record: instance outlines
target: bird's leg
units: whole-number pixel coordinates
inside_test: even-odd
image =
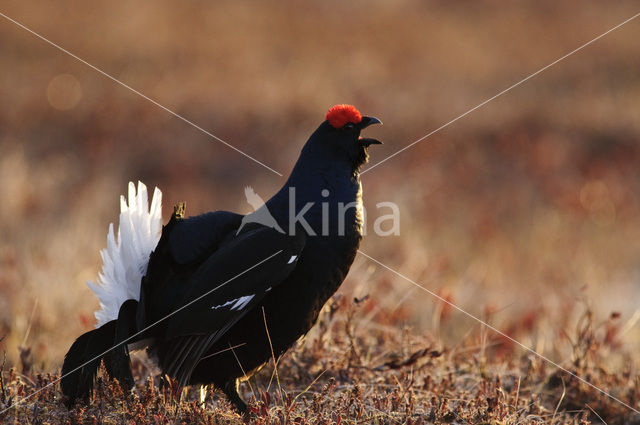
[[[204,409],[206,398],[207,390],[207,386],[205,385],[201,385],[200,388],[200,404]]]
[[[249,413],[248,407],[244,400],[240,396],[238,392],[239,382],[237,379],[235,379],[226,382],[223,387],[223,391],[228,398],[232,403],[237,410],[243,415]]]

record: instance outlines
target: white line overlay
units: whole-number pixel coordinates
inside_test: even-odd
[[[361,175],[366,173],[383,163],[426,139],[431,136],[492,101],[532,78],[565,59],[626,24],[639,16],[640,12],[589,41],[533,73],[524,78],[518,82],[510,86],[460,115],[439,127],[392,154],[361,171]]]
[[[491,325],[446,299],[423,286],[406,276],[365,253],[361,250],[357,251],[370,260],[379,265],[426,292],[434,297],[450,306],[502,336],[545,361],[589,386],[606,396],[635,412],[640,414],[640,410],[638,410],[607,392],[603,390],[581,377],[572,372],[545,356],[532,349]]]
[[[189,120],[86,61],[15,20],[0,12],[0,16],[32,34],[59,50],[134,93],[230,148],[279,176],[282,174],[206,130]],[[578,380],[640,415],[640,411],[563,367],[552,360],[523,344],[472,314],[468,312],[419,284],[406,276],[359,250],[359,253],[386,269],[485,326]],[[510,86],[460,115],[380,161],[360,172],[363,174],[410,148],[513,89],[558,63],[640,16],[639,12],[626,20],[547,65],[516,83]],[[280,250],[239,274],[178,309],[116,345],[121,345],[164,320],[252,269],[267,261],[281,252]],[[115,346],[45,386],[17,401],[9,407],[0,412],[2,414],[58,382],[62,379],[112,350]]]
[[[1,411],[0,410],[0,415],[13,408],[19,406],[23,402],[58,382],[67,376],[77,371],[93,361],[101,358],[116,347],[126,343],[137,336],[154,326],[194,303],[203,298],[253,269],[264,263],[282,252],[284,250],[280,250],[229,279],[186,304],[129,337],[90,360],[86,362],[32,393],[16,401],[15,403]]]
[[[214,139],[239,153],[249,159],[281,177],[284,175],[248,154],[194,123],[181,115],[166,107],[123,82],[72,53],[19,22],[0,12],[0,16],[11,22],[39,38],[59,50],[79,61],[99,73],[155,105]]]

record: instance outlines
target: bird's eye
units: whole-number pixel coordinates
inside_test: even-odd
[[[354,124],[350,122],[346,123],[343,127],[343,129],[348,130],[350,130],[354,128]]]

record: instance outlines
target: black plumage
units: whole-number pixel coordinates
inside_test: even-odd
[[[72,370],[102,352],[86,348],[92,332],[119,345],[111,354],[104,356],[107,371],[125,386],[132,385],[131,370],[123,366],[128,360],[127,344],[142,341],[163,372],[176,379],[181,386],[195,384],[212,384],[223,391],[240,411],[245,412],[248,408],[237,392],[238,381],[249,377],[270,360],[273,351],[278,357],[312,327],[322,307],[344,280],[355,257],[362,235],[362,192],[358,168],[368,160],[367,148],[379,141],[359,137],[361,129],[380,121],[375,118],[363,117],[352,107],[341,105],[331,109],[326,119],[308,139],[287,182],[264,206],[279,226],[269,227],[232,212],[218,211],[184,219],[179,208],[164,228],[158,245],[151,255],[142,283],[139,301],[129,300],[121,307],[118,319],[80,337],[66,356],[63,372]],[[90,393],[96,367],[94,363],[62,380],[62,389],[71,401]],[[292,219],[301,213],[304,220]]]

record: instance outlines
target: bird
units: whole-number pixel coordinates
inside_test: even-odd
[[[97,282],[88,284],[99,297],[101,310],[96,312],[97,328],[77,337],[63,360],[61,388],[68,406],[90,398],[101,360],[108,375],[116,379],[125,390],[134,385],[130,362],[130,350],[145,348],[164,374],[175,380],[179,387],[190,385],[210,385],[223,392],[240,414],[251,413],[239,392],[239,383],[248,379],[272,359],[283,354],[313,327],[323,306],[342,284],[355,258],[364,230],[360,167],[368,161],[370,146],[382,143],[377,139],[361,137],[361,131],[373,124],[383,124],[378,118],[363,115],[352,105],[340,104],[329,108],[324,120],[308,138],[286,182],[262,207],[277,224],[246,221],[246,216],[222,209],[186,218],[184,203],[176,205],[168,223],[163,226],[161,216],[162,193],[156,188],[149,207],[146,185],[129,183],[128,200],[121,196],[121,212],[117,237],[112,224],[109,229],[106,249],[102,250],[103,267]]]
[[[284,231],[278,224],[275,219],[268,210],[263,199],[256,193],[252,187],[247,186],[244,193],[248,204],[255,210],[251,213],[246,215],[242,218],[241,224],[236,233],[239,233],[247,223],[259,223],[277,230],[282,233],[284,233]]]

